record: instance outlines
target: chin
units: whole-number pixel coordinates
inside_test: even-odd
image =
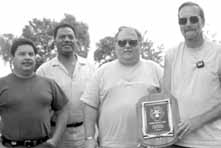
[[[188,38],[186,39],[191,38],[189,39],[194,38],[198,35],[194,32],[190,32],[192,33],[188,32],[184,34],[185,38]]]
[[[187,40],[193,40],[197,37],[194,35],[186,35],[185,38]]]
[[[27,68],[22,70],[27,73],[27,72],[32,73],[34,70],[34,68]]]
[[[73,52],[74,50],[74,49],[70,47],[71,48],[62,48],[62,52]]]
[[[64,51],[63,50],[62,55],[67,56],[68,56],[72,55],[74,51],[72,50],[68,50],[70,51]]]
[[[31,66],[29,67],[23,67],[22,69],[25,71],[32,71],[35,67],[36,66]]]

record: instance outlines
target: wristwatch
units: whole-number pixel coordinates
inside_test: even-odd
[[[86,140],[94,140],[94,137],[93,136],[89,136],[84,139]]]

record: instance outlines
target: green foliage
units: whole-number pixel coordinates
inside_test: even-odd
[[[10,60],[10,47],[12,42],[16,37],[12,34],[4,34],[0,36],[0,54],[3,58],[3,60],[7,62],[8,61]]]
[[[116,59],[116,55],[114,51],[115,49],[114,37],[113,37],[108,36],[104,38],[99,41],[100,42],[96,44],[97,48],[95,52],[94,53],[94,60],[100,64],[100,65],[113,60]]]
[[[115,52],[115,42],[114,37],[107,36],[100,40],[96,45],[97,47],[94,53],[94,60],[100,64],[98,65],[101,65],[105,63],[113,60],[117,58]],[[142,58],[152,60],[160,64],[161,64],[162,60],[162,51],[164,48],[164,46],[162,45],[155,47],[153,41],[149,40],[146,36],[146,31],[143,36],[143,38],[141,48],[141,54]]]
[[[38,49],[37,62],[37,67],[41,65],[44,62],[52,58],[56,55],[55,49],[53,41],[53,31],[56,25],[61,22],[65,22],[70,24],[71,25],[76,28],[77,39],[79,40],[78,45],[79,45],[79,49],[78,54],[83,57],[87,57],[89,45],[90,43],[88,29],[88,27],[85,23],[81,22],[77,22],[74,16],[69,14],[65,14],[63,19],[59,22],[49,19],[46,18],[40,19],[35,18],[28,22],[28,24],[24,26],[21,37],[23,37],[31,39],[36,45]],[[0,37],[0,55],[2,55],[4,60],[7,62],[10,60],[9,52],[12,41],[12,40],[16,38],[11,34],[5,34],[1,36]]]

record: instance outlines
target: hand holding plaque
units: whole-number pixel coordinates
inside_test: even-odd
[[[164,147],[170,145],[171,145],[176,142],[177,138],[176,134],[178,126],[178,123],[180,119],[179,115],[179,111],[177,101],[172,95],[166,94],[154,93],[143,97],[138,101],[137,106],[138,127],[139,131],[139,143],[145,146],[149,146]]]

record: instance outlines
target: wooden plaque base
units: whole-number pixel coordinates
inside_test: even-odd
[[[141,145],[148,146],[152,146],[163,147],[171,145],[175,143],[177,139],[176,132],[177,134],[178,123],[180,120],[178,105],[177,101],[172,95],[166,94],[156,93],[154,93],[147,96],[145,96],[140,99],[137,104],[137,115],[138,121],[139,137],[138,141]]]

